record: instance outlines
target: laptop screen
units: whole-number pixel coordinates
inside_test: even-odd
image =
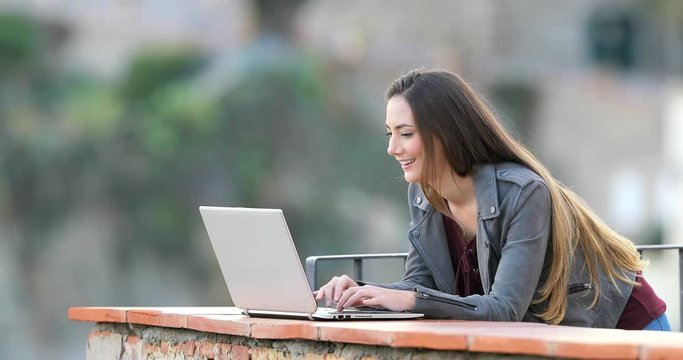
[[[278,209],[257,209],[201,206],[200,211],[222,273],[234,304],[241,309],[309,313],[316,312],[317,305],[312,295],[282,211]]]

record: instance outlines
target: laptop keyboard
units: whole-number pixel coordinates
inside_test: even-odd
[[[337,311],[336,309],[332,308],[319,308],[319,310],[326,312],[330,314],[355,314],[359,313],[366,314],[386,314],[397,313],[389,310],[383,310],[367,307],[369,308],[348,308],[341,311]]]

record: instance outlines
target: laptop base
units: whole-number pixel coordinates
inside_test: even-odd
[[[314,313],[278,312],[280,311],[244,310],[242,312],[245,316],[254,317],[279,318],[288,319],[315,320],[400,320],[415,319],[423,317],[423,313],[397,312],[382,310],[346,310],[339,312],[332,309],[321,308]]]

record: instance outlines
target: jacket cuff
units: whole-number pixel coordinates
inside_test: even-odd
[[[483,315],[479,305],[471,301],[466,301],[459,297],[443,293],[427,288],[420,286],[415,286],[413,289],[416,299],[415,306],[413,310],[415,312],[424,314],[426,318],[472,320],[482,320]]]

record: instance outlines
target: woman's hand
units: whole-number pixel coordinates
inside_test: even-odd
[[[380,307],[394,311],[408,311],[414,309],[416,301],[415,295],[412,291],[388,289],[368,285],[360,287],[351,287],[346,290],[338,301],[336,310],[340,311],[348,307],[359,306],[365,306]]]
[[[324,299],[326,300],[326,306],[330,306],[334,302],[338,302],[342,296],[343,293],[349,288],[354,287],[358,287],[357,283],[347,275],[340,276],[334,276],[328,283],[323,286],[315,293],[314,293],[316,301]]]

